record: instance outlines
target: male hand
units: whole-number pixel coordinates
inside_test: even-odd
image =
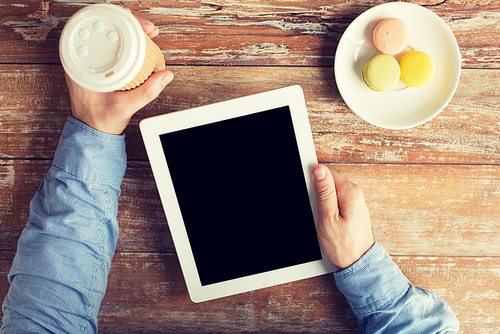
[[[105,93],[100,93],[87,90],[78,85],[66,74],[66,80],[69,90],[73,117],[81,121],[91,127],[102,132],[113,134],[121,134],[128,124],[132,116],[139,110],[157,97],[165,87],[168,84],[173,80],[173,73],[168,70],[163,70],[155,73],[148,78],[143,84],[136,88],[129,91],[116,91]],[[141,18],[137,18],[146,34],[151,38],[158,35],[159,29],[151,22]]]
[[[373,246],[374,242],[368,209],[365,202],[363,193],[360,187],[344,178],[337,173],[330,171],[325,165],[315,165],[312,170],[318,205],[318,223],[317,230],[320,246],[326,258],[340,270],[347,268],[358,260]]]

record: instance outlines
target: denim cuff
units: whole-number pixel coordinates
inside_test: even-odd
[[[127,160],[125,146],[125,135],[114,135],[101,132],[90,127],[73,117],[69,117],[66,123],[57,148],[52,165],[81,180],[114,186],[120,186],[124,176],[127,164]]]
[[[375,244],[356,262],[351,266],[341,271],[334,274],[335,280],[338,288],[346,298],[354,313],[358,319],[362,318],[374,312],[381,310],[387,304],[406,293],[411,286],[411,284],[392,260],[384,248],[379,243],[375,242]]]

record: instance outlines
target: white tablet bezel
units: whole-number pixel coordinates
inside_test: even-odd
[[[175,192],[160,139],[160,135],[167,133],[265,111],[285,106],[289,107],[312,209],[315,223],[317,224],[317,208],[311,173],[311,169],[317,162],[315,149],[302,88],[296,85],[213,104],[157,116],[145,119],[140,122],[140,129],[164,210],[190,297],[193,302],[201,302],[281,284],[333,272],[333,267],[323,256],[322,260],[315,261],[209,285],[202,287]]]

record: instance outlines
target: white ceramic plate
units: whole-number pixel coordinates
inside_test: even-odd
[[[401,129],[414,127],[424,123],[431,119],[444,109],[453,96],[459,81],[461,65],[460,52],[455,37],[445,22],[435,14],[423,7],[413,4],[401,2],[382,4],[372,8],[363,13],[354,20],[345,31],[338,45],[335,57],[335,76],[338,88],[344,100],[351,110],[367,122],[383,128],[396,129]],[[432,57],[436,66],[436,71],[433,80],[426,87],[401,89],[405,85],[401,83],[393,90],[385,92],[374,92],[363,83],[361,75],[363,67],[367,60],[378,52],[372,41],[373,29],[381,19],[394,17],[404,21],[409,30],[409,46],[416,50],[423,51]]]

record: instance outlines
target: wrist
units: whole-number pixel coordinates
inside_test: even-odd
[[[124,135],[118,136],[104,133],[92,128],[70,116],[64,128],[60,138],[58,147],[55,154],[53,162],[53,166],[83,180],[107,184],[120,185],[122,181],[126,168],[127,162]]]
[[[112,121],[114,122],[103,120],[94,119],[91,115],[87,115],[82,117],[72,112],[72,117],[77,120],[91,128],[100,132],[112,135],[121,135],[125,129],[129,122],[129,119],[121,122]]]
[[[351,253],[339,262],[339,265],[335,265],[339,272],[340,271],[349,268],[362,258],[374,245],[375,243],[373,237],[371,237],[363,243],[363,247],[362,245],[358,245],[358,247],[348,247],[348,251],[354,249],[357,251]]]
[[[356,262],[351,266],[340,272],[334,273],[336,284],[339,290],[346,298],[353,311],[357,318],[365,315],[377,310],[391,300],[397,295],[404,293],[410,285],[408,280],[393,261],[381,244],[375,242],[373,246]]]

